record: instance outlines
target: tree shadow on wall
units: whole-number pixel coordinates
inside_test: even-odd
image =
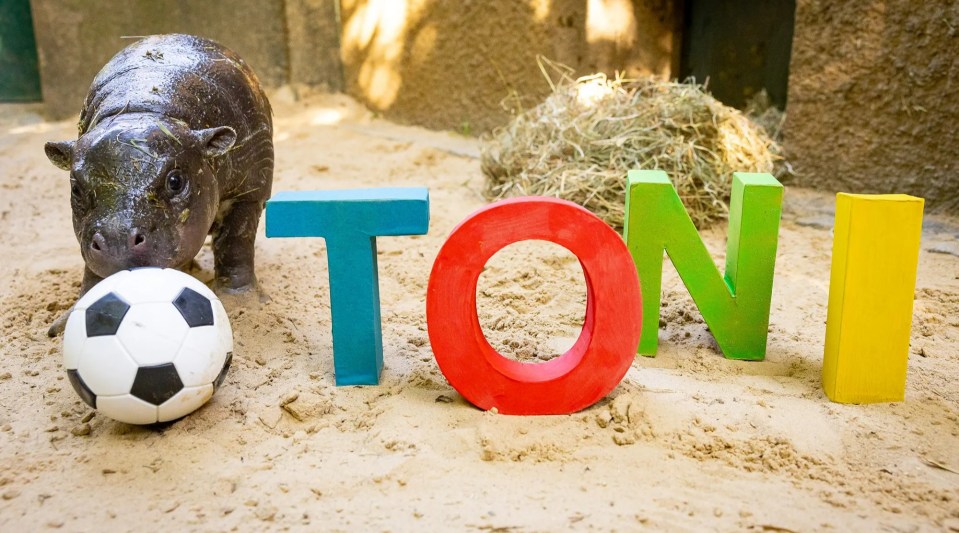
[[[572,67],[577,74],[619,70],[632,74],[650,72],[669,77],[672,66],[672,12],[668,2],[657,8],[669,13],[655,18],[650,13],[658,3],[633,0],[546,0],[522,2],[464,2],[448,0],[429,0],[415,5],[404,1],[343,1],[342,22],[344,69],[348,91],[391,118],[437,128],[476,133],[507,122],[509,114],[500,104],[509,95],[536,104],[550,89],[537,65],[537,56],[544,56]]]

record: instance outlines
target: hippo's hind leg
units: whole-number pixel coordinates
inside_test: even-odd
[[[68,319],[75,306],[75,304],[65,311],[53,322],[48,330],[48,337],[55,337],[60,334],[65,330],[65,326]],[[100,282],[103,278],[92,272],[89,267],[85,267],[83,279],[81,284],[80,297],[87,293],[93,286]]]
[[[264,205],[263,200],[245,201],[236,200],[229,206],[212,231],[215,275],[214,286],[215,291],[236,294],[257,290],[257,282],[254,270],[254,245],[258,224]]]

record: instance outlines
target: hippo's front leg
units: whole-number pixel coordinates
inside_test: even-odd
[[[234,294],[247,292],[257,289],[257,282],[254,270],[254,245],[259,219],[264,205],[262,201],[235,201],[227,209],[213,230],[213,246],[215,275],[214,290]]]
[[[66,323],[76,304],[74,304],[57,318],[53,323],[48,330],[48,337],[55,337],[64,331]],[[79,298],[85,294],[95,285],[100,282],[103,278],[92,272],[89,267],[85,267]]]

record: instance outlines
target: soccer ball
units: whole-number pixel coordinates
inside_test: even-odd
[[[174,269],[140,268],[116,273],[93,287],[78,301],[66,323],[63,344],[64,364],[70,382],[84,402],[110,418],[132,424],[150,424],[178,419],[194,411],[207,402],[225,379],[232,357],[233,343],[231,326],[224,308],[213,292],[197,279]]]

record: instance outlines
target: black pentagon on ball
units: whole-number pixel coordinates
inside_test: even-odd
[[[218,390],[219,388],[225,380],[231,364],[233,353],[228,351],[226,359],[218,375],[214,381],[214,391]]]
[[[96,407],[96,396],[83,381],[79,374],[78,370],[72,369],[67,370],[68,379],[75,390],[84,402],[89,406],[95,409]]]
[[[190,327],[210,326],[214,324],[214,317],[212,305],[208,298],[189,288],[184,288],[173,303]]]
[[[131,390],[132,395],[153,405],[160,405],[174,396],[184,387],[176,368],[171,362],[159,365],[138,368]]]
[[[86,326],[86,332],[88,337],[112,335],[116,334],[125,315],[130,307],[127,303],[114,293],[111,292],[102,297],[87,308],[85,312]]]

